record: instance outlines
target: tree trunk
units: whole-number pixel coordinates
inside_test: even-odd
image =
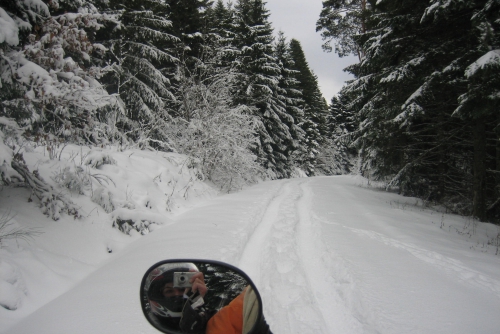
[[[495,190],[494,194],[496,199],[500,199],[500,115],[498,116],[496,135],[496,165],[495,172],[496,170],[495,177]]]
[[[473,192],[473,215],[481,221],[485,221],[486,217],[486,135],[484,118],[481,117],[476,120],[476,124],[474,126],[474,165]]]

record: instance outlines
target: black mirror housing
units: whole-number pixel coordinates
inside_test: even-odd
[[[269,330],[263,316],[261,297],[254,283],[242,270],[229,264],[218,261],[197,259],[171,259],[158,262],[147,270],[140,285],[140,295],[141,307],[146,318],[150,324],[163,333],[174,334],[188,333],[195,334],[204,333],[211,334],[217,329],[233,327],[233,333],[248,333],[268,333]],[[182,272],[196,271],[196,267],[203,275],[207,290],[206,294],[202,297],[203,306],[199,306],[200,301],[197,294],[192,295],[191,289],[174,287],[173,276],[176,275],[176,280],[182,279]],[[171,296],[168,291],[176,291],[176,296]],[[237,324],[231,323],[235,319],[240,319],[240,312],[242,321],[236,320]],[[176,303],[182,303],[181,307],[176,309]]]

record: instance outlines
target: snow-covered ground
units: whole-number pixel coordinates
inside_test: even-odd
[[[265,182],[237,193],[216,197],[200,183],[193,184],[192,202],[183,202],[182,192],[176,198],[178,212],[165,213],[165,218],[153,232],[143,236],[138,233],[128,236],[110,227],[113,213],[106,213],[89,201],[84,208],[89,213],[81,221],[63,218],[58,223],[41,216],[35,203],[27,203],[25,189],[14,189],[0,192],[2,209],[7,202],[17,215],[14,219],[21,226],[42,226],[44,233],[29,244],[10,242],[0,250],[0,283],[14,294],[22,290],[17,311],[0,308],[0,333],[155,333],[142,314],[139,302],[139,286],[144,272],[157,261],[170,258],[195,258],[220,260],[240,267],[253,279],[263,298],[265,316],[274,333],[496,333],[500,330],[500,280],[499,227],[425,208],[418,200],[368,187],[365,179],[352,176],[308,178]],[[116,187],[135,189],[126,196],[135,204],[135,209],[130,208],[129,217],[140,217],[142,211],[155,217],[165,210],[161,205],[161,194],[155,195],[149,180],[155,178],[168,159],[161,155],[138,151],[131,155],[106,152],[117,162],[99,171],[115,178]],[[170,167],[182,172],[181,156]],[[173,178],[178,172],[162,170],[163,175]],[[151,208],[136,204],[156,200]],[[74,201],[83,206],[84,200],[75,196]],[[149,173],[148,165],[157,166]]]

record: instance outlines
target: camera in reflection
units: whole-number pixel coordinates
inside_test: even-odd
[[[197,273],[195,272],[174,272],[173,277],[173,287],[176,288],[191,288],[193,284],[188,281]]]

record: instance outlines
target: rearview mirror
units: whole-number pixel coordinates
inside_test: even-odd
[[[161,332],[173,334],[188,333],[196,334],[201,333],[260,333],[259,324],[265,324],[263,317],[261,298],[255,286],[249,277],[241,270],[228,264],[216,261],[183,259],[181,260],[165,260],[157,263],[147,270],[142,280],[140,291],[141,306],[145,316],[152,325]]]

